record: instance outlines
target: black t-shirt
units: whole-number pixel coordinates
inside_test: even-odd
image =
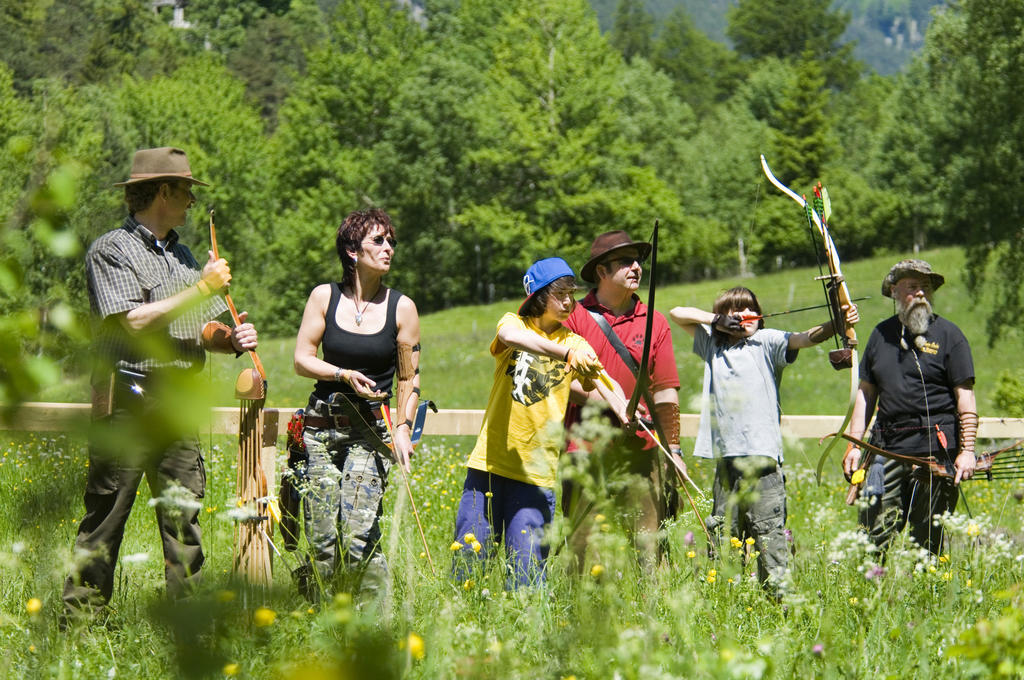
[[[396,290],[389,288],[385,324],[379,331],[369,334],[356,333],[340,328],[336,321],[336,315],[342,292],[340,284],[332,282],[330,299],[325,318],[325,331],[321,342],[324,360],[336,366],[361,372],[376,383],[375,389],[387,393],[389,399],[396,366],[398,325],[397,320],[397,306],[402,294]],[[327,402],[332,393],[341,391],[351,396],[355,394],[350,385],[345,382],[319,380],[315,385],[313,395]]]
[[[934,314],[930,326],[924,336],[925,344],[918,350],[910,332],[905,330],[898,317],[893,316],[877,325],[870,336],[860,364],[860,378],[876,387],[878,394],[878,415],[872,431],[872,443],[895,452],[925,455],[940,449],[940,439],[934,430],[938,424],[946,439],[946,449],[955,456],[958,448],[958,428],[956,398],[953,388],[975,378],[969,342],[957,326]],[[900,347],[901,333],[908,349]]]

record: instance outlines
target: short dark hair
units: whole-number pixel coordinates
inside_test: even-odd
[[[160,186],[172,183],[165,181],[146,181],[144,182],[132,183],[124,186],[125,194],[125,201],[128,205],[130,214],[134,214],[142,211],[150,207],[154,200],[159,190]]]
[[[395,231],[390,217],[384,210],[377,208],[372,208],[365,210],[359,210],[349,213],[338,228],[336,238],[336,250],[339,258],[343,265],[343,285],[351,286],[355,277],[355,262],[347,256],[347,250],[362,252],[362,243],[367,234],[376,227],[384,228],[384,237],[395,240]]]
[[[521,316],[530,317],[537,317],[542,316],[547,306],[547,302],[552,295],[561,296],[574,293],[577,289],[575,277],[567,275],[554,280],[534,293],[525,303],[521,312]]]
[[[745,309],[749,309],[755,312],[760,316],[763,312],[754,292],[745,287],[735,287],[720,294],[715,301],[712,309],[713,313],[727,315]],[[731,337],[713,328],[712,333],[715,340],[722,343]],[[758,319],[758,329],[764,328],[764,319]]]

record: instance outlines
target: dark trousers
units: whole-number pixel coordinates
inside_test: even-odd
[[[872,542],[883,552],[887,549],[896,535],[909,523],[911,536],[917,544],[936,554],[941,553],[943,540],[943,526],[933,523],[933,517],[947,511],[951,512],[955,509],[959,496],[959,491],[950,480],[913,472],[911,467],[898,461],[877,457],[868,472],[865,497],[869,504],[859,512],[859,522],[867,532]]]
[[[112,596],[115,568],[125,529],[143,474],[147,479],[154,500],[163,551],[168,592],[172,595],[185,594],[196,584],[204,561],[198,517],[207,477],[197,437],[170,437],[164,428],[147,425],[144,411],[119,409],[113,415],[95,422],[90,436],[88,477],[84,499],[86,513],[80,525],[75,544],[74,569],[65,582],[63,597],[68,615],[105,605]],[[180,491],[167,490],[174,485],[181,487]]]

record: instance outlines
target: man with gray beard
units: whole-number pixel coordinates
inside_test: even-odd
[[[860,440],[877,407],[877,416],[871,431],[871,443],[883,449],[906,455],[922,457],[932,456],[956,470],[954,481],[930,475],[925,468],[914,467],[886,458],[875,458],[869,467],[863,490],[859,522],[882,552],[909,521],[911,538],[936,555],[942,550],[943,529],[932,522],[933,516],[956,508],[959,481],[972,478],[976,465],[974,449],[978,422],[974,391],[974,368],[968,341],[956,325],[932,312],[933,292],[944,283],[944,277],[932,271],[931,266],[923,260],[907,259],[895,264],[882,282],[882,294],[895,302],[896,314],[878,324],[871,334],[861,361],[859,391],[851,420],[850,434]],[[861,463],[862,450],[852,445],[844,457],[843,467],[848,480]]]

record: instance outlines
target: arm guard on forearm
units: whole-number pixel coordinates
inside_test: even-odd
[[[413,345],[399,342],[397,346],[397,355],[396,376],[398,383],[396,391],[396,399],[395,410],[398,416],[395,423],[396,427],[404,422],[408,422],[408,409],[410,397],[415,393],[414,382],[417,370],[413,354],[419,351],[419,345]]]
[[[974,452],[976,438],[979,421],[977,412],[958,412],[959,426],[959,444],[961,452],[966,451]]]
[[[835,334],[835,325],[831,320],[823,324],[812,328],[808,333],[809,338],[816,344],[824,341],[831,337]]]
[[[654,416],[664,435],[668,441],[662,443],[667,449],[678,448],[680,436],[680,416],[678,404],[671,402],[662,402],[654,405]]]

